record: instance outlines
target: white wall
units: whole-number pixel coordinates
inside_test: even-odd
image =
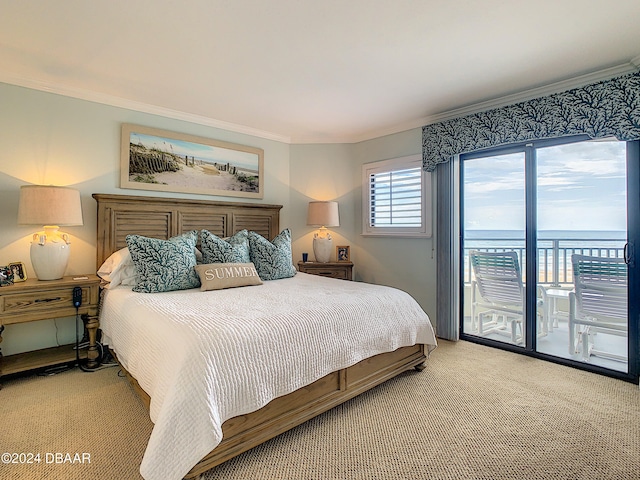
[[[27,184],[47,184],[71,186],[80,190],[83,207],[84,226],[63,228],[71,236],[71,258],[66,275],[96,272],[96,206],[91,193],[109,193],[210,199],[232,201],[256,201],[234,197],[217,197],[119,189],[120,156],[120,130],[122,122],[154,127],[252,146],[264,149],[265,186],[264,203],[285,205],[281,212],[281,226],[290,226],[291,218],[289,207],[289,145],[282,143],[186,122],[66,97],[0,83],[0,266],[15,261],[21,261],[25,264],[28,276],[35,277],[29,258],[30,237],[37,227],[17,226],[17,212],[20,186]],[[72,342],[75,338],[72,319],[65,319],[6,326],[0,346],[5,355]]]
[[[392,286],[408,292],[417,300],[435,325],[435,276],[436,268],[433,238],[362,237],[362,187],[361,164],[421,153],[422,143],[420,128],[351,145],[291,145],[291,207],[293,224],[297,226],[293,247],[295,261],[300,260],[302,251],[312,252],[312,240],[314,229],[305,225],[307,204],[311,200],[335,200],[339,202],[341,226],[330,229],[334,237],[334,245],[350,245],[356,280]]]
[[[357,251],[362,263],[359,276],[365,281],[393,286],[409,293],[416,299],[427,313],[435,327],[436,294],[436,269],[434,237],[428,238],[411,238],[365,237],[361,236],[357,246]],[[354,167],[361,176],[361,165],[365,163],[422,153],[422,132],[419,127],[408,131],[386,136],[360,143],[355,146]],[[359,230],[362,223],[362,200],[359,194],[356,207],[357,215],[356,219]],[[435,223],[436,193],[434,184],[432,217],[433,235],[435,236]]]
[[[311,253],[314,228],[306,225],[307,204],[311,200],[338,200],[341,226],[331,229],[335,245],[350,245],[356,280],[393,286],[409,292],[435,321],[435,264],[432,239],[386,238],[362,237],[361,232],[361,165],[368,162],[421,153],[421,129],[416,129],[356,144],[293,145],[186,122],[0,83],[0,266],[15,261],[23,261],[29,276],[35,276],[29,260],[30,236],[37,228],[16,225],[20,185],[29,184],[48,184],[72,186],[80,190],[83,204],[84,226],[63,228],[72,237],[72,251],[67,275],[96,272],[96,209],[92,193],[110,193],[240,201],[254,201],[232,197],[217,197],[119,189],[121,123],[132,123],[258,147],[264,149],[265,183],[264,203],[281,204],[281,228],[289,227],[292,231],[294,264],[301,259],[302,251]],[[5,355],[72,342],[75,338],[73,318],[7,326],[0,347]]]
[[[352,245],[351,255],[353,263],[357,262],[353,249],[358,239],[358,231],[356,227],[356,217],[355,204],[360,194],[360,178],[354,174],[353,161],[353,146],[341,144],[291,145],[291,190],[290,197],[291,201],[292,223],[297,227],[292,233],[292,244],[294,263],[302,259],[302,252],[308,252],[310,260],[314,259],[312,244],[313,234],[318,228],[306,225],[307,210],[308,202],[316,200],[334,200],[338,202],[340,219],[340,226],[329,228],[333,241],[334,248],[338,245]],[[331,259],[335,262],[335,250]]]

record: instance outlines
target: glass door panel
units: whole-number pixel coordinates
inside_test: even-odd
[[[462,186],[463,198],[461,209],[463,238],[463,308],[464,316],[461,333],[524,347],[526,327],[524,311],[524,274],[526,270],[525,239],[525,153],[520,151],[514,153],[477,157],[466,157],[462,166]]]
[[[537,306],[538,317],[543,320],[537,326],[537,351],[543,353],[624,372],[628,372],[627,266],[623,259],[627,232],[626,143],[614,141],[587,141],[540,148],[536,149],[537,173],[537,254],[538,283],[541,299]]]

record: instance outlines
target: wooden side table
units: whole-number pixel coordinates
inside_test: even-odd
[[[66,276],[60,280],[46,281],[30,279],[7,286],[0,287],[0,343],[2,339],[2,333],[7,325],[74,316],[78,313],[86,320],[86,325],[89,335],[89,346],[86,353],[82,352],[82,356],[88,359],[87,368],[97,367],[98,352],[96,340],[98,326],[98,312],[100,279],[95,275]],[[75,360],[75,352],[71,344],[12,355],[4,357],[0,354],[0,380],[2,376],[43,367],[66,363]],[[77,312],[73,304],[73,287],[80,287],[82,291],[82,303]]]
[[[298,261],[298,269],[300,272],[327,277],[348,280],[352,280],[352,276],[353,262],[329,262],[325,263],[315,262],[308,262]]]

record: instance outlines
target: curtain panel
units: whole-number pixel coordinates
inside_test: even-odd
[[[585,134],[592,138],[615,137],[621,141],[640,140],[640,71],[608,80],[520,103],[425,126],[422,133],[423,167],[426,171],[433,171],[439,163],[448,162],[452,156],[482,149],[533,140]]]

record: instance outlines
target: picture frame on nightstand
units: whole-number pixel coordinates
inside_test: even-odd
[[[13,281],[14,283],[18,282],[22,282],[27,280],[27,275],[25,265],[21,262],[11,262],[8,266],[13,274]]]
[[[13,278],[14,276],[12,271],[10,267],[8,265],[6,266],[0,266],[0,287],[5,286],[13,285],[14,281]]]
[[[336,246],[336,258],[338,262],[349,262],[350,260],[350,246]]]

